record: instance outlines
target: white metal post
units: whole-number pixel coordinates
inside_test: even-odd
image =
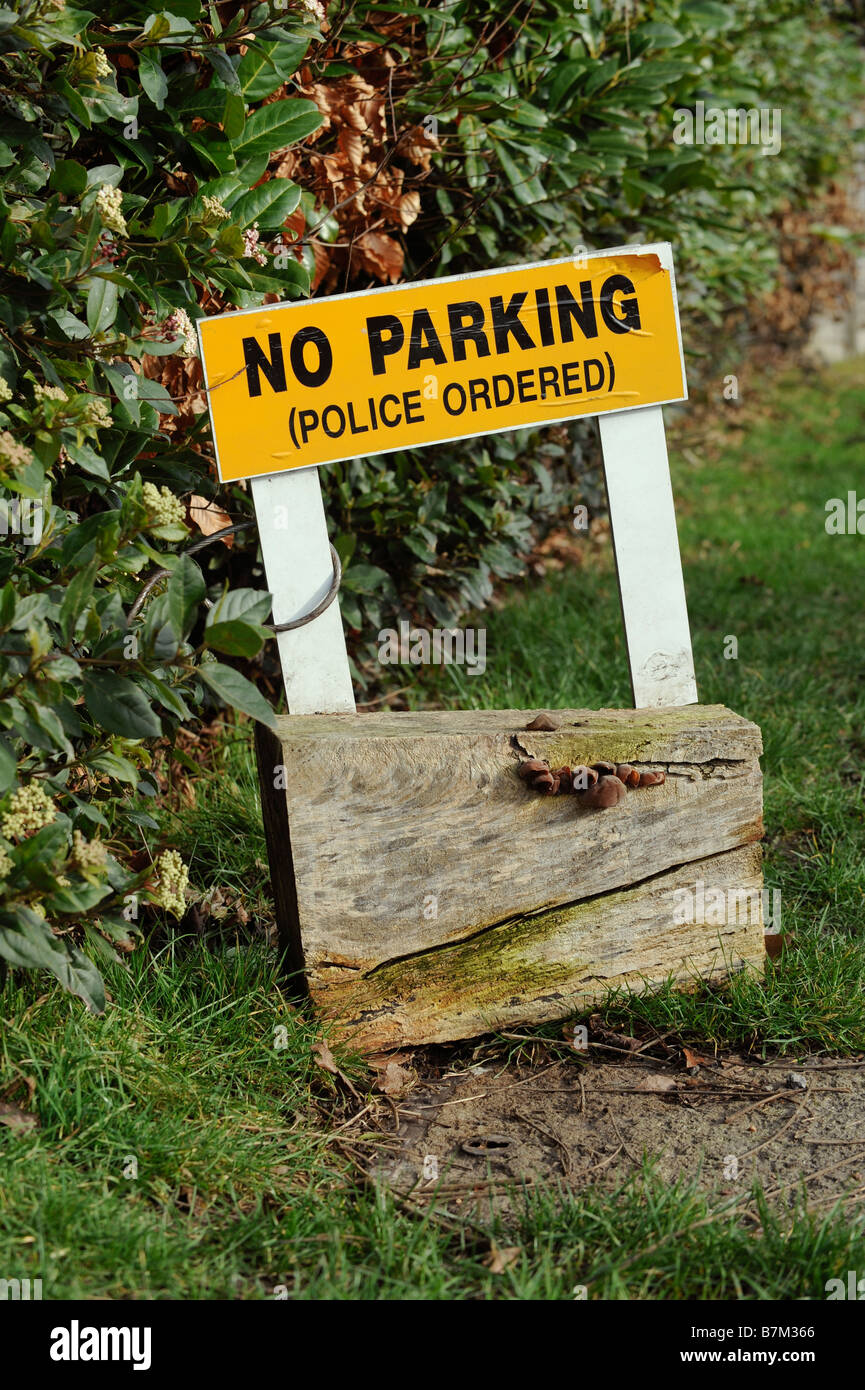
[[[327,594],[333,579],[333,566],[317,467],[252,478],[251,485],[268,588],[273,596],[273,623],[291,622],[312,610]],[[277,639],[289,712],[299,714],[356,712],[338,596],[323,613],[307,625],[278,635]]]
[[[622,609],[635,709],[696,703],[698,698],[662,411],[660,405],[598,417]]]

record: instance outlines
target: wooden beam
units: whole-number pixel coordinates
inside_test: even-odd
[[[329,1009],[365,997],[360,982],[386,976],[397,1008],[408,1010],[416,962],[520,921],[527,931],[539,915],[595,905],[581,917],[592,950],[581,958],[590,974],[607,951],[604,903],[672,871],[755,844],[763,833],[759,734],[757,727],[720,706],[648,710],[557,711],[555,732],[528,732],[532,711],[442,711],[280,719],[276,733],[258,729],[260,778],[282,940],[295,970],[303,967],[312,996]],[[614,808],[592,811],[575,796],[544,797],[530,791],[516,773],[524,756],[544,757],[552,766],[609,760],[667,772],[665,784],[633,790]],[[532,1019],[534,996],[490,955],[487,966],[494,982],[473,979],[485,1001],[493,989]],[[622,971],[636,969],[637,945],[629,956],[625,929],[615,925]],[[458,1014],[441,1022],[452,1037],[469,1036],[463,1004]],[[696,934],[709,955],[715,948],[717,931],[709,926]],[[666,949],[657,959],[654,979],[665,978],[672,956]],[[755,926],[744,954],[754,955],[760,934]],[[542,943],[537,943],[538,981],[544,977]],[[656,896],[645,900],[661,913]]]

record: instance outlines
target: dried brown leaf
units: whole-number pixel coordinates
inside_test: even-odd
[[[410,1089],[413,1078],[412,1073],[394,1061],[390,1061],[387,1065],[376,1083],[376,1089],[393,1098],[402,1096]]]
[[[404,255],[402,247],[390,237],[376,232],[365,232],[355,243],[355,254],[363,268],[377,279],[393,284],[398,281],[403,271]]]
[[[0,1102],[0,1124],[5,1125],[17,1132],[23,1133],[38,1126],[39,1122],[36,1116],[9,1102]]]
[[[648,1074],[642,1078],[635,1089],[645,1092],[663,1093],[675,1090],[677,1084],[674,1078],[662,1075]]]
[[[495,1242],[491,1241],[490,1250],[482,1262],[492,1274],[498,1275],[503,1273],[517,1262],[522,1252],[520,1247],[498,1247]]]
[[[202,496],[193,494],[189,500],[189,516],[191,523],[197,527],[204,536],[210,536],[223,529],[232,525],[231,517],[212,501]],[[229,548],[233,545],[234,536],[222,537],[222,543]]]

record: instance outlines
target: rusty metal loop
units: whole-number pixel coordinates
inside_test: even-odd
[[[329,543],[333,571],[332,582],[325,597],[308,613],[296,619],[281,624],[260,624],[275,635],[301,628],[321,616],[337,597],[342,577],[342,564],[333,543]],[[199,540],[181,553],[190,555],[227,536],[253,527],[257,524],[251,520],[229,526]],[[149,579],[137,596],[129,612],[129,620],[134,619],[140,611],[148,595],[161,580],[170,576],[171,570],[159,569]],[[212,607],[208,600],[207,606]]]

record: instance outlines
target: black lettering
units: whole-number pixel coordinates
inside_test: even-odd
[[[559,321],[560,334],[562,343],[573,342],[572,319],[576,321],[584,337],[589,338],[596,337],[598,332],[593,298],[591,280],[584,280],[580,285],[582,303],[578,306],[567,285],[558,285],[555,290]]]
[[[465,410],[466,402],[466,395],[462,386],[458,383],[454,382],[450,382],[445,388],[442,396],[444,407],[448,413],[455,416],[461,414]],[[448,402],[449,394],[453,389],[459,393],[459,405],[456,409],[452,409]]]
[[[417,369],[425,359],[429,359],[437,365],[444,365],[447,359],[433,324],[429,310],[419,309],[414,312],[412,320],[407,367],[410,370]]]
[[[402,418],[401,413],[398,412],[395,419],[389,419],[385,411],[385,403],[390,402],[399,406],[399,398],[391,393],[382,397],[380,403],[380,413],[381,419],[385,426],[390,427],[394,427],[400,423]]]
[[[309,435],[318,425],[318,416],[316,411],[311,409],[299,411],[299,419],[300,431],[303,444],[307,442]]]
[[[405,413],[405,420],[407,424],[417,423],[423,421],[423,417],[422,413],[414,414],[415,410],[421,411],[420,390],[414,390],[403,394],[403,402]]]
[[[475,345],[478,358],[490,356],[490,350],[483,326],[485,315],[482,307],[477,301],[467,301],[448,305],[448,314],[453,356],[453,361],[465,361],[467,356],[466,343],[471,340]]]
[[[587,391],[593,392],[601,388],[604,382],[605,377],[604,366],[599,360],[591,359],[584,362],[584,378]],[[594,366],[597,367],[599,375],[597,382],[590,381],[590,373],[589,369]]]
[[[399,351],[404,341],[404,330],[399,318],[390,314],[367,319],[367,326],[371,364],[374,375],[385,374],[385,357]],[[382,337],[385,332],[390,335],[386,338]]]
[[[345,430],[346,421],[344,412],[337,404],[331,404],[324,410],[321,421],[322,427],[327,435],[332,438],[337,438],[341,437]],[[335,430],[328,427],[328,417],[333,412],[335,412],[339,422],[338,426]]]
[[[536,395],[532,394],[528,394],[528,384],[532,381],[534,374],[532,369],[524,369],[516,374],[517,389],[519,400],[523,403],[533,402],[538,399]],[[524,383],[524,378],[528,378],[529,382]]]
[[[544,288],[536,290],[536,299],[538,315],[538,321],[540,332],[540,343],[544,346],[552,346],[555,342],[550,305],[549,289]]]
[[[579,377],[580,367],[578,362],[566,363],[562,365],[562,376],[565,395],[582,394],[582,387],[576,384]]]
[[[508,374],[494,375],[492,381],[494,402],[497,407],[502,407],[510,404],[514,398],[514,383]],[[509,393],[506,399],[500,399],[499,392],[499,383],[506,383],[509,389]]]
[[[517,345],[523,349],[535,347],[535,345],[525,326],[519,319],[519,313],[527,297],[527,292],[514,294],[505,309],[503,296],[492,296],[490,302],[491,316],[497,354],[505,354],[509,352],[508,337],[512,335]]]
[[[366,425],[358,425],[355,419],[353,402],[349,402],[347,407],[349,424],[352,435],[367,432],[369,427]]]
[[[471,408],[474,413],[477,409],[477,403],[480,398],[488,410],[490,408],[489,389],[489,384],[486,379],[480,378],[469,381],[469,391]]]
[[[329,377],[332,369],[333,361],[332,351],[328,338],[322,330],[312,325],[298,331],[291,342],[290,355],[291,367],[296,379],[302,384],[308,387],[317,387],[323,385]],[[305,364],[304,350],[308,342],[314,344],[319,354],[318,366],[315,371],[310,371]]]
[[[246,337],[242,339],[248,386],[249,397],[260,397],[262,390],[259,372],[263,372],[274,392],[281,392],[287,389],[284,361],[280,333],[270,333],[269,338],[270,359],[268,359],[260,345],[254,337]]]
[[[602,287],[600,297],[601,311],[605,323],[611,331],[621,334],[642,328],[637,297],[624,299],[620,302],[621,316],[617,315],[615,311],[613,297],[618,292],[623,292],[635,297],[635,287],[631,280],[623,275],[617,274],[607,278]]]
[[[560,395],[558,379],[558,369],[555,365],[539,368],[539,382],[541,401],[545,400],[548,386],[553,390],[557,399]]]

